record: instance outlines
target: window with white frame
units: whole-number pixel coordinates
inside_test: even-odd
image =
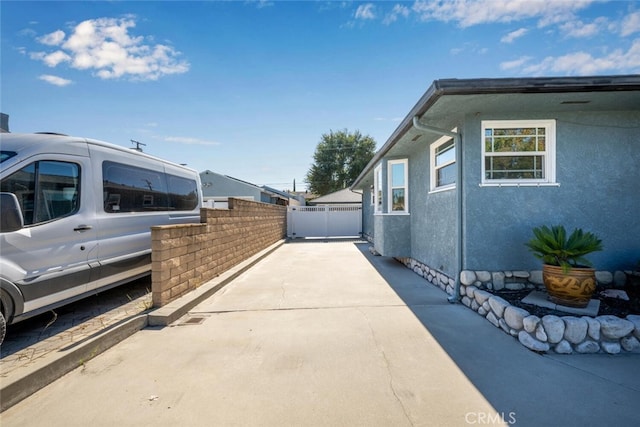
[[[392,160],[388,161],[388,177],[389,199],[389,213],[408,213],[408,162],[406,158],[401,160]]]
[[[374,170],[374,185],[373,194],[375,209],[374,207],[374,212],[379,213],[383,212],[382,211],[382,165],[378,165]]]
[[[454,139],[446,135],[434,142],[430,147],[430,159],[431,164],[430,177],[430,191],[438,191],[455,188],[457,172],[456,159],[456,148]]]
[[[526,184],[555,183],[555,120],[526,120],[510,121],[482,121],[482,153],[483,157],[482,168],[482,184]]]

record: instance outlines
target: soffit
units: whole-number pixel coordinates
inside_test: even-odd
[[[585,92],[563,93],[497,94],[445,95],[440,97],[421,117],[421,123],[443,129],[450,130],[461,123],[464,116],[469,114],[495,117],[501,114],[510,115],[515,112],[523,114],[535,113],[539,116],[546,114],[552,119],[557,113],[600,111],[622,111],[637,110],[640,114],[640,96],[637,92],[630,91],[626,92]],[[407,126],[406,130],[400,137],[394,147],[389,151],[388,156],[409,156],[416,148],[417,142],[429,144],[442,136],[420,131],[411,126]],[[407,117],[403,123],[410,123]]]

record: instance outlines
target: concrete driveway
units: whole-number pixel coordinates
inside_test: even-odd
[[[530,351],[464,306],[447,304],[446,295],[392,259],[370,256],[367,244],[350,242],[303,242],[284,245],[169,327],[144,329],[1,414],[1,426],[166,426],[405,426],[514,425],[525,426],[639,425],[637,406],[640,399],[640,355],[616,355],[542,356]]]

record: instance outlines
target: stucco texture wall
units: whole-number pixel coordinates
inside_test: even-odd
[[[457,270],[456,255],[456,189],[429,194],[430,184],[430,172],[429,145],[417,144],[415,149],[411,154],[409,166],[410,209],[411,213],[411,257],[440,271],[451,276],[455,276]]]
[[[531,229],[536,226],[562,224],[570,231],[576,227],[596,233],[603,241],[604,251],[588,256],[597,269],[610,271],[630,269],[640,257],[640,111],[634,112],[609,112],[545,113],[521,115],[516,114],[487,117],[467,116],[464,128],[464,155],[465,159],[464,180],[465,203],[464,218],[464,268],[483,270],[525,270],[539,268],[539,261],[531,255],[524,245],[532,236]],[[481,121],[495,119],[556,119],[556,176],[559,186],[545,187],[481,187]]]

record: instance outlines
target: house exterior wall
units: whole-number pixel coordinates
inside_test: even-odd
[[[616,112],[585,112],[571,113],[549,112],[476,117],[467,115],[464,127],[464,185],[465,199],[464,220],[464,268],[483,270],[523,270],[539,268],[540,261],[533,257],[524,245],[532,236],[531,229],[537,226],[563,224],[569,232],[577,227],[593,232],[603,240],[604,251],[587,256],[597,269],[611,271],[629,269],[640,257],[640,111]],[[493,119],[556,119],[556,180],[559,186],[537,187],[480,187],[481,175],[481,121]]]
[[[362,223],[363,237],[371,241],[373,241],[375,231],[373,219],[374,205],[371,204],[372,190],[368,187],[363,189],[363,193],[362,216],[363,214]]]
[[[411,246],[411,226],[409,214],[401,214],[389,213],[388,203],[389,203],[387,187],[388,187],[387,166],[387,160],[395,160],[398,158],[389,158],[382,161],[382,187],[384,187],[382,205],[382,212],[375,212],[375,207],[368,203],[371,215],[366,222],[363,218],[363,223],[368,222],[372,223],[374,231],[373,238],[374,247],[382,256],[406,257],[410,256]]]
[[[467,115],[457,125],[461,132],[464,163],[463,174],[463,269],[491,271],[538,270],[541,262],[532,255],[524,245],[532,236],[532,228],[537,226],[563,224],[570,233],[576,227],[596,233],[603,241],[604,251],[587,256],[598,270],[614,271],[630,269],[640,258],[640,111],[617,112],[550,112]],[[459,189],[430,193],[430,157],[429,144],[416,144],[416,149],[409,153],[409,215],[374,214],[374,207],[370,203],[370,188],[364,188],[363,231],[367,237],[372,235],[375,249],[383,255],[401,258],[410,257],[451,277],[457,277],[456,242],[458,238],[456,222],[456,193]],[[528,120],[533,119],[556,119],[556,186],[481,186],[482,139],[481,120]],[[387,210],[386,161],[399,158],[392,156],[382,159],[384,192],[383,211]]]
[[[210,173],[204,172],[200,174],[203,187],[203,195],[205,198],[210,197],[251,197],[256,201],[262,201],[260,188],[247,184],[213,172]]]
[[[421,144],[416,144],[416,148],[410,156],[409,165],[409,182],[411,229],[411,257],[423,263],[427,264],[448,275],[455,275],[457,269],[456,256],[456,237],[457,233],[456,220],[456,194],[455,189],[430,194],[430,168],[429,145]]]

